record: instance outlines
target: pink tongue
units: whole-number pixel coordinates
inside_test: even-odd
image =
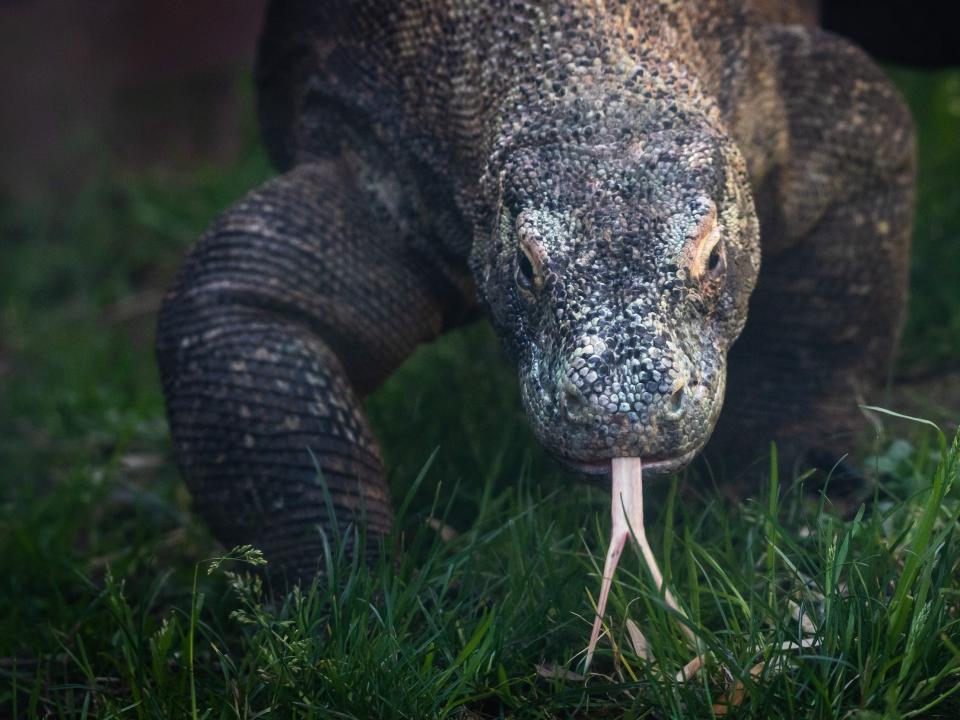
[[[612,525],[610,543],[606,557],[596,615],[586,655],[585,670],[589,668],[598,642],[606,605],[614,574],[627,539],[632,531],[658,590],[663,587],[663,578],[646,538],[643,521],[642,482],[642,459],[633,457],[612,459],[612,503],[611,507]],[[680,610],[668,588],[665,592],[665,599],[668,605],[675,609]],[[689,629],[683,624],[682,629],[689,635]]]

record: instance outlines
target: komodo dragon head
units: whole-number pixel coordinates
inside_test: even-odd
[[[632,136],[627,142],[541,145],[517,148],[504,159],[499,176],[499,196],[490,234],[473,264],[481,295],[488,307],[495,327],[518,366],[522,400],[537,437],[551,451],[572,467],[591,473],[607,473],[614,457],[640,457],[647,472],[673,472],[685,466],[706,444],[718,417],[724,396],[726,352],[742,330],[759,267],[758,225],[742,156],[730,140],[715,131],[686,126]]]

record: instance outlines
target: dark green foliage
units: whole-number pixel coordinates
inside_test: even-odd
[[[958,172],[960,158],[960,73],[945,71],[925,74],[891,71],[892,76],[904,93],[914,115],[918,133],[919,176],[912,273],[912,290],[907,328],[902,345],[905,364],[928,370],[950,362],[956,366],[960,343],[960,199]]]
[[[383,443],[400,518],[380,564],[370,569],[356,565],[331,545],[326,563],[335,582],[288,595],[260,587],[249,548],[226,556],[194,516],[171,458],[150,346],[155,303],[184,249],[220,208],[270,174],[260,151],[254,149],[233,173],[198,172],[193,178],[101,180],[65,208],[4,208],[0,252],[0,717],[541,717],[706,717],[736,679],[745,685],[741,717],[956,717],[960,710],[960,508],[957,442],[917,424],[879,415],[888,430],[862,465],[886,473],[873,504],[851,521],[838,519],[827,503],[812,503],[800,480],[770,483],[736,506],[705,477],[687,476],[649,489],[648,533],[668,579],[711,659],[704,674],[682,685],[673,676],[693,655],[634,552],[627,555],[606,618],[616,647],[604,638],[589,680],[572,679],[587,641],[607,532],[609,496],[559,470],[535,443],[520,413],[513,377],[485,324],[465,329],[421,351],[367,403]],[[960,75],[896,73],[919,119],[921,170],[912,303],[902,371],[923,372],[957,362],[960,349],[960,199],[954,172],[960,167]],[[656,661],[638,658],[626,628],[628,617],[645,634]],[[816,627],[807,637],[797,609]],[[781,650],[812,637],[814,647]],[[444,541],[438,527],[457,531]]]

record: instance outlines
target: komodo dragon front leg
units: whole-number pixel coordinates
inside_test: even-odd
[[[451,305],[450,271],[415,252],[411,227],[397,178],[371,167],[356,154],[345,153],[339,157],[300,166],[260,187],[221,216],[192,250],[162,308],[158,329],[158,356],[177,456],[199,511],[225,544],[251,543],[263,549],[274,573],[292,580],[313,578],[322,557],[322,533],[345,528],[364,513],[368,554],[392,525],[392,511],[380,455],[360,407],[360,399],[390,374],[421,343],[441,333]],[[335,518],[329,517],[317,465],[331,496]]]
[[[861,51],[839,38],[818,30],[773,27],[765,31],[764,40],[772,56],[779,98],[787,113],[782,163],[755,184],[763,250],[762,269],[751,301],[746,329],[730,352],[728,393],[712,448],[725,448],[727,459],[738,456],[728,450],[748,439],[776,439],[787,459],[828,469],[850,450],[865,421],[858,406],[886,379],[902,324],[908,280],[910,232],[913,207],[914,139],[910,115],[892,84]]]

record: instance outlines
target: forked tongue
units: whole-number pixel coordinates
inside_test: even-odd
[[[611,506],[612,526],[610,542],[604,566],[601,589],[597,605],[597,612],[594,622],[585,660],[585,670],[589,669],[599,638],[612,580],[626,542],[632,531],[658,590],[663,589],[663,578],[646,538],[643,517],[642,459],[635,457],[626,457],[612,459],[612,502]],[[665,588],[665,600],[670,607],[679,611],[678,605],[669,590]],[[688,636],[693,636],[684,624],[682,628]]]

